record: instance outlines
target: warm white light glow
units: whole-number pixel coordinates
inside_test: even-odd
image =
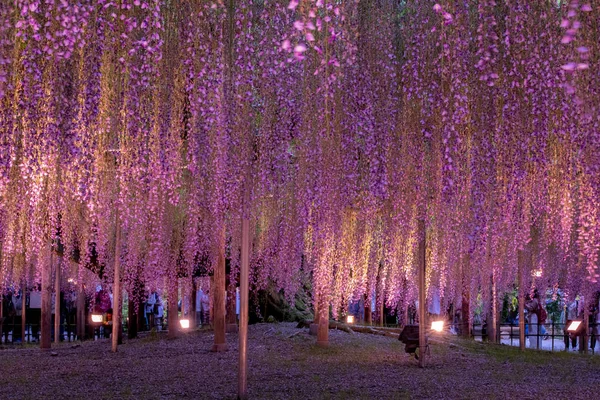
[[[572,332],[578,331],[577,330],[582,322],[583,321],[572,321],[570,325],[568,326],[567,331]]]
[[[537,269],[532,272],[532,276],[537,277],[538,277],[538,278],[542,276],[542,271],[541,269]]]
[[[91,318],[93,323],[99,323],[103,321],[103,316],[99,314],[92,314]]]
[[[185,329],[189,329],[190,325],[190,323],[189,319],[181,319],[180,322],[181,328]]]
[[[350,315],[348,315],[347,318],[347,323],[351,324],[354,323],[354,316]]]
[[[431,329],[437,332],[442,332],[444,327],[444,321],[433,321],[432,324]]]
[[[68,283],[74,283],[74,279],[72,278],[68,278]]]

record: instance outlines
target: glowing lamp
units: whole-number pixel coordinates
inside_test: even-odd
[[[354,323],[354,316],[352,315],[348,315],[347,318],[347,323],[352,324]]]
[[[581,321],[572,321],[568,327],[567,330],[569,332],[576,332],[581,324],[583,322]]]
[[[92,314],[91,317],[92,322],[95,323],[101,323],[103,320],[103,316],[100,314]]]
[[[442,332],[444,327],[444,321],[440,320],[441,321],[433,321],[432,324],[431,329],[434,331],[438,332]]]
[[[182,329],[189,329],[190,325],[190,323],[189,319],[181,319],[180,321],[180,325]]]
[[[541,269],[537,269],[532,272],[532,276],[536,277],[538,278],[542,276],[542,271]]]

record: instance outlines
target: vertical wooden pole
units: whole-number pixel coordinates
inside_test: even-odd
[[[365,324],[371,325],[372,324],[372,320],[371,299],[371,294],[369,293],[365,293],[364,298],[364,320]]]
[[[22,306],[21,315],[21,339],[23,344],[27,343],[26,338],[26,309],[27,289],[26,280],[24,277],[23,281],[22,286],[21,292],[22,290],[22,297],[21,302]]]
[[[497,329],[498,325],[498,304],[497,297],[498,299],[497,290],[497,286],[495,274],[495,270],[492,274],[492,279],[491,302],[490,306],[491,308],[491,319],[488,323],[488,337],[491,343],[498,343],[498,333]]]
[[[229,276],[229,281],[227,285],[227,293],[226,316],[226,331],[229,333],[234,333],[238,332],[238,328],[236,310],[236,286],[232,283],[233,281],[231,274]]]
[[[85,317],[86,314],[85,309],[86,300],[85,297],[85,291],[83,282],[80,282],[79,285],[77,297],[77,334],[79,341],[84,340],[86,336],[85,331],[86,320]]]
[[[579,351],[583,353],[587,353],[589,349],[589,342],[588,344],[589,336],[589,307],[587,303],[589,297],[587,296],[583,298],[584,305],[583,322],[582,334],[580,338],[581,342],[579,347]]]
[[[525,304],[524,281],[523,277],[524,259],[524,253],[522,250],[518,250],[517,256],[518,268],[517,275],[518,283],[518,302],[519,324],[519,347],[521,351],[524,351],[526,347],[525,338],[525,321],[524,308]]]
[[[3,337],[3,292],[3,287],[0,286],[0,343],[2,343]],[[1,257],[0,259],[1,261]]]
[[[119,209],[117,205],[115,219],[116,238],[115,241],[114,264],[113,302],[112,331],[112,344],[111,348],[112,352],[117,352],[119,342],[119,338],[121,330],[121,311],[122,307],[121,300],[121,290],[120,267],[121,234]]]
[[[179,329],[178,306],[178,280],[177,276],[169,278],[168,287],[168,333],[167,337],[171,339],[176,338],[178,334]],[[184,305],[182,300],[182,302],[182,312]]]
[[[197,297],[197,290],[194,278],[193,279],[193,275],[191,278],[191,283],[190,288],[191,286],[190,307],[190,316],[189,314],[190,326],[194,330],[197,326],[197,320],[196,316],[198,311],[196,307]]]
[[[465,254],[463,259],[462,266],[463,269],[462,274],[462,285],[461,289],[462,293],[461,314],[461,336],[465,338],[470,338],[471,334],[470,293],[471,295],[469,283],[467,279],[467,272],[470,268],[470,254]]]
[[[52,241],[51,238],[48,244],[49,250],[49,260],[42,263],[42,270],[41,283],[42,289],[41,322],[41,329],[40,348],[45,350],[51,348],[51,292],[52,288],[51,275],[53,260],[53,248]]]
[[[226,341],[226,320],[225,297],[226,292],[225,281],[225,227],[223,226],[218,234],[217,247],[217,261],[214,270],[214,287],[211,288],[212,292],[214,313],[214,343],[212,349],[213,352],[222,352],[228,349]]]
[[[247,399],[247,340],[249,300],[248,288],[249,284],[249,262],[250,244],[249,221],[248,217],[244,216],[242,223],[241,258],[240,281],[240,305],[239,328],[239,358],[238,381],[238,399]]]
[[[426,350],[427,346],[426,341],[426,299],[425,286],[426,264],[426,234],[425,221],[421,219],[418,222],[419,241],[418,246],[418,273],[419,295],[419,367],[425,367]]]
[[[54,286],[55,296],[55,302],[54,313],[55,317],[54,322],[54,332],[55,334],[54,339],[54,343],[58,344],[61,338],[60,331],[60,320],[61,304],[60,300],[61,282],[61,259],[60,256],[55,269],[55,282]]]

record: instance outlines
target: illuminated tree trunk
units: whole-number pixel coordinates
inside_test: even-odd
[[[56,263],[55,276],[55,283],[54,287],[55,291],[55,302],[54,313],[55,317],[54,322],[54,342],[58,344],[60,341],[60,321],[61,303],[60,299],[61,285],[61,257],[59,257],[59,262]]]
[[[518,250],[517,256],[518,268],[518,302],[519,324],[519,347],[521,351],[524,351],[526,347],[525,340],[525,323],[524,308],[525,304],[524,281],[523,276],[524,262],[525,262],[524,258],[525,256],[523,250]]]
[[[327,347],[329,343],[328,341],[329,323],[329,308],[325,297],[322,293],[319,297],[320,298],[319,307],[319,318],[317,334],[317,345],[321,347]]]
[[[226,319],[225,296],[226,292],[225,279],[225,228],[223,227],[219,233],[217,253],[217,262],[214,268],[214,287],[211,288],[212,292],[214,313],[214,343],[212,349],[213,352],[219,352],[226,351],[228,348],[226,341]]]
[[[179,330],[178,327],[178,280],[176,276],[170,278],[168,284],[168,338],[176,338]],[[182,302],[182,312],[183,310],[183,300]]]
[[[418,277],[419,299],[419,367],[423,368],[425,366],[426,348],[426,303],[425,283],[426,269],[426,235],[425,220],[418,220],[418,227],[419,238],[418,249]]]
[[[115,242],[114,265],[113,303],[112,330],[112,352],[117,352],[118,345],[120,340],[121,328],[121,313],[122,309],[121,292],[120,263],[121,236],[120,217],[118,204],[117,206],[115,220],[116,237]]]
[[[51,349],[51,292],[52,288],[51,275],[53,260],[53,249],[52,240],[50,239],[48,244],[49,252],[49,260],[42,262],[41,287],[42,285],[41,324],[41,328],[40,349]]]
[[[320,307],[319,298],[320,300],[319,292],[316,287],[316,282],[313,282],[313,290],[314,294],[313,298],[314,318],[312,323],[309,328],[309,334],[314,336],[318,336],[318,330],[320,318]]]

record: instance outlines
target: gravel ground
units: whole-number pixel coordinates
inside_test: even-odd
[[[523,354],[514,348],[477,343],[449,337],[433,337],[428,367],[420,370],[414,358],[404,353],[403,346],[396,338],[331,330],[329,348],[315,347],[315,338],[308,335],[308,329],[296,329],[294,323],[252,325],[249,330],[249,398],[271,399],[401,399],[405,398],[424,399],[545,399],[552,398],[589,399],[600,398],[600,358],[575,354],[528,351]],[[212,399],[235,399],[237,392],[237,334],[228,334],[229,351],[225,353],[210,353],[213,335],[210,331],[196,331],[174,340],[168,340],[162,335],[153,334],[128,342],[120,347],[117,354],[111,354],[109,341],[84,342],[78,347],[63,343],[49,352],[42,352],[37,347],[0,350],[0,399]]]

